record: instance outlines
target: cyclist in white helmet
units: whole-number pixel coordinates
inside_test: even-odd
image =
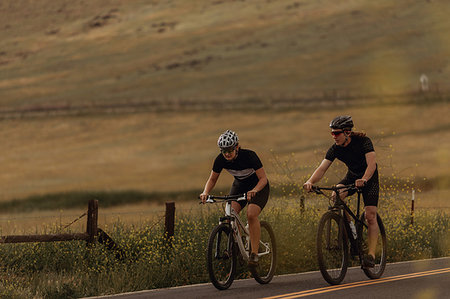
[[[252,251],[248,262],[250,267],[254,267],[258,265],[258,250],[260,238],[260,223],[258,217],[268,200],[270,189],[267,177],[260,159],[254,151],[240,148],[238,136],[232,130],[227,130],[218,138],[218,145],[221,152],[215,159],[211,173],[200,196],[203,203],[206,201],[208,195],[215,185],[222,170],[223,169],[227,170],[235,178],[230,191],[230,195],[234,195],[243,193],[247,193],[247,202],[232,202],[232,208],[238,213],[248,204],[247,213],[250,235],[250,239]]]

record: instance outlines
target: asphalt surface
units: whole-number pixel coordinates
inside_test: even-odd
[[[406,298],[450,298],[450,257],[388,264],[382,278],[374,280],[368,279],[360,268],[349,268],[344,280],[339,286],[330,286],[322,277],[318,271],[295,274],[275,276],[269,284],[261,285],[252,279],[238,280],[234,282],[228,290],[222,291],[217,290],[211,283],[193,285],[163,289],[159,289],[89,298],[130,299],[157,298],[239,298],[265,298],[280,299],[309,297],[310,298],[359,298]]]

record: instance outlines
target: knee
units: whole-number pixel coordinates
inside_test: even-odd
[[[248,221],[253,223],[258,221],[258,217],[260,212],[258,209],[254,208],[249,208],[247,211],[247,217]]]
[[[258,220],[258,215],[254,213],[248,213],[247,216],[247,218],[249,222],[253,222]]]
[[[366,220],[369,225],[376,224],[377,222],[377,213],[374,211],[369,211],[367,212],[366,212],[365,216]]]

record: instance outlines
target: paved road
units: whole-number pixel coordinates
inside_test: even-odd
[[[325,283],[319,271],[296,274],[276,276],[268,285],[261,285],[252,279],[240,280],[234,282],[230,289],[223,291],[216,290],[210,283],[163,289],[152,290],[92,298],[131,299],[156,298],[242,298],[249,299],[253,298],[280,299],[309,297],[310,298],[356,298],[396,298],[450,298],[450,257],[444,258],[388,264],[383,277],[377,280],[369,280],[360,268],[350,268],[343,282],[337,286],[331,286]]]

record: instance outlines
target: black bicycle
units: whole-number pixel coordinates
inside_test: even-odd
[[[313,186],[312,190],[318,194],[322,194],[330,200],[329,211],[324,214],[320,220],[317,237],[317,254],[319,267],[323,277],[329,283],[333,285],[339,284],[344,278],[346,274],[348,266],[349,252],[353,259],[358,259],[362,269],[367,276],[372,279],[380,278],[385,269],[386,261],[386,232],[381,218],[377,213],[377,220],[379,231],[378,238],[376,243],[375,266],[370,268],[365,266],[363,262],[363,257],[368,251],[368,227],[365,217],[365,211],[360,217],[360,207],[361,189],[352,184],[343,186],[323,187]],[[326,194],[321,190],[326,190],[333,191],[339,194],[339,192],[356,190],[357,194],[357,203],[356,216],[342,199],[337,195],[335,201],[330,194]],[[354,220],[356,232],[351,229],[351,221],[347,218],[345,214],[349,215]]]
[[[207,252],[207,266],[210,279],[213,284],[217,289],[222,290],[229,288],[234,280],[236,273],[238,259],[248,262],[249,256],[251,249],[250,237],[248,228],[231,206],[231,201],[237,201],[246,200],[246,193],[237,195],[221,196],[208,195],[206,203],[226,203],[225,208],[225,216],[221,217],[218,225],[212,230],[209,238]],[[266,284],[270,282],[274,276],[276,265],[276,246],[274,233],[269,223],[260,220],[261,234],[258,252],[259,262],[257,267],[251,267],[250,271],[256,281],[262,284]]]

